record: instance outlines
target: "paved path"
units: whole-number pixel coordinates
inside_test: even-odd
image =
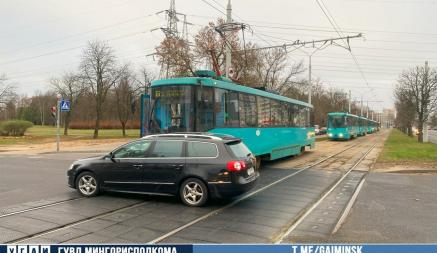
[[[343,226],[331,240],[341,242],[378,242],[391,243],[395,242],[412,243],[435,243],[437,240],[437,174],[404,174],[382,173],[370,173],[350,215]]]

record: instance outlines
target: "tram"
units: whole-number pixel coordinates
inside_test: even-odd
[[[315,133],[313,125],[310,121],[313,106],[307,103],[262,90],[240,85],[227,78],[218,75],[213,71],[196,71],[197,76],[156,80],[151,83],[150,119],[148,125],[149,133],[198,132],[207,132],[230,135],[241,138],[253,153],[257,156],[258,160],[273,160],[284,157],[299,154],[304,151],[306,147],[315,148]]]

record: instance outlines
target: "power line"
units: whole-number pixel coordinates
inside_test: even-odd
[[[339,27],[336,23],[329,10],[323,2],[322,0],[316,0],[316,2],[328,20],[334,29],[339,35],[340,36],[342,36],[342,33],[340,31]],[[361,67],[358,62],[357,58],[356,57],[351,50],[350,53],[364,81],[369,88],[372,93],[375,91],[370,87],[370,86],[364,73]],[[326,8],[326,12],[325,10]],[[329,16],[328,14],[329,12]],[[338,26],[338,30],[337,28]]]
[[[92,33],[97,31],[109,29],[114,28],[114,27],[144,19],[151,16],[155,15],[157,14],[148,14],[150,15],[145,15],[138,17],[133,18],[123,21],[115,23],[105,26],[93,29],[78,33],[67,35],[63,37],[57,38],[57,39],[40,42],[24,47],[15,50],[10,52],[4,52],[7,54],[17,53],[18,52],[27,49],[38,47],[42,45],[51,44],[55,42],[63,41],[67,39],[73,38],[82,35]],[[153,23],[149,23],[147,24],[151,24]]]
[[[38,55],[27,57],[17,59],[5,62],[0,62],[0,66],[5,65],[21,62],[35,59],[51,55],[54,55],[62,53],[79,49],[83,48],[86,45],[79,45],[81,46],[72,47],[60,50],[57,50]],[[149,31],[142,31],[136,32],[123,35],[119,36],[106,40],[107,41],[111,41],[125,38],[134,36],[148,32]]]

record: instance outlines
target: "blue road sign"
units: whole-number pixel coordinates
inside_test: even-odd
[[[68,100],[61,100],[60,104],[60,108],[62,112],[69,112],[70,110],[70,101]]]

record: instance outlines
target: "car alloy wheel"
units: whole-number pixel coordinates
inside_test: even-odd
[[[206,201],[208,197],[208,193],[207,189],[205,185],[202,181],[192,178],[194,179],[189,179],[187,180],[182,184],[180,193],[182,201],[187,205],[190,206],[202,206]]]
[[[85,172],[87,173],[83,173],[78,177],[77,182],[77,188],[79,192],[81,195],[89,197],[97,195],[99,188],[98,183],[96,179],[92,173],[91,173]]]

